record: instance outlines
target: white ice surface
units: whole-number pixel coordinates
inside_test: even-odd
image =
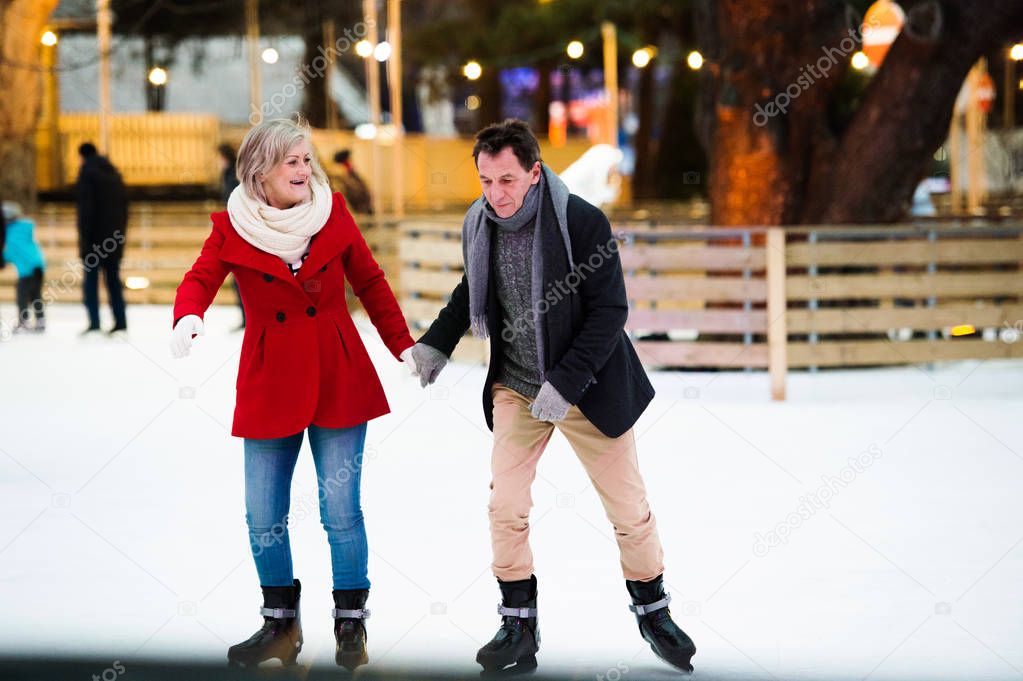
[[[771,403],[764,373],[653,373],[658,395],[637,426],[640,460],[663,543],[675,619],[697,641],[697,678],[1008,679],[1023,675],[1023,362],[989,361],[918,367],[790,375],[788,402]],[[207,317],[208,332],[185,361],[173,361],[167,347],[171,311],[165,307],[132,307],[128,341],[77,338],[84,321],[80,306],[53,306],[48,333],[1,342],[0,491],[5,518],[0,534],[0,586],[5,619],[0,654],[84,655],[121,660],[146,657],[223,660],[227,646],[257,629],[258,584],[248,549],[243,511],[242,442],[229,436],[239,344],[236,311],[217,307]],[[483,367],[452,363],[432,391],[423,391],[389,355],[366,320],[358,321],[387,391],[393,413],[370,424],[362,493],[371,549],[370,655],[375,666],[442,666],[471,672],[476,649],[497,629],[486,514],[491,437],[479,406]],[[543,457],[535,486],[532,539],[540,585],[541,666],[590,679],[627,666],[626,678],[673,678],[640,639],[628,610],[611,529],[579,463],[559,434]],[[297,574],[304,583],[305,664],[332,666],[328,546],[316,512],[315,476],[306,444],[294,478],[292,538]],[[796,520],[785,545],[755,547],[810,494],[871,447],[878,456],[820,508]]]

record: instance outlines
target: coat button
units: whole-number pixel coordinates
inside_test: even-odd
[[[309,317],[314,317],[316,314],[316,308],[313,306],[311,306],[307,308],[306,312]]]
[[[325,265],[321,268],[320,272],[326,272],[327,270],[327,265]]]
[[[272,282],[274,277],[270,274],[264,272],[263,277],[264,281],[268,282]]]
[[[284,312],[279,312],[276,314],[276,318],[278,322],[284,322],[286,318],[286,316]]]

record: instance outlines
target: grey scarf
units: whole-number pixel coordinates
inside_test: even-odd
[[[570,192],[568,188],[548,166],[541,164],[541,177],[539,182],[528,191],[522,205],[516,213],[508,218],[498,218],[482,196],[469,207],[463,222],[462,237],[463,256],[470,294],[470,327],[474,336],[484,339],[489,335],[487,317],[488,288],[491,262],[490,231],[486,225],[488,218],[502,229],[516,230],[533,221],[535,231],[533,244],[531,300],[542,366],[541,328],[537,303],[542,297],[543,274],[542,265],[543,257],[541,232],[544,222],[542,214],[545,193],[549,193],[554,209],[555,216],[565,249],[569,270],[573,268],[567,221],[567,205]]]

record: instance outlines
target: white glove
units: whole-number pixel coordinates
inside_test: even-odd
[[[196,315],[186,315],[180,319],[173,329],[170,345],[171,353],[173,358],[178,359],[182,358],[190,354],[190,348],[193,342],[193,337],[204,335],[204,325],[202,319]]]
[[[400,353],[401,360],[407,364],[411,376],[415,377],[419,375],[417,366],[412,354],[412,347],[410,347]]]

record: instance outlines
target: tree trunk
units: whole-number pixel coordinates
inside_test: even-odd
[[[557,67],[557,59],[544,59],[537,65],[538,77],[538,86],[533,101],[533,116],[534,120],[533,129],[538,133],[546,136],[548,132],[550,123],[550,106],[553,96],[551,85],[551,78],[553,70]]]
[[[895,43],[846,128],[835,129],[828,114],[852,53],[859,49],[857,28],[840,0],[765,0],[754,4],[736,0],[702,0],[699,15],[704,52],[710,61],[701,110],[710,162],[709,196],[715,225],[765,225],[819,222],[880,222],[900,219],[932,153],[946,137],[955,98],[970,66],[987,50],[1023,30],[1023,2],[1005,0],[976,3],[971,0],[904,0],[901,4],[908,11],[907,26]],[[934,39],[925,38],[939,15],[941,30]]]
[[[636,102],[636,107],[638,114],[638,126],[634,140],[635,154],[635,164],[632,180],[632,194],[635,199],[645,199],[656,198],[652,167],[655,154],[652,144],[652,132],[654,117],[654,74],[655,64],[652,63],[640,70],[639,90]]]
[[[638,120],[638,127],[634,138],[635,164],[632,179],[632,192],[634,199],[646,199],[659,198],[656,190],[654,174],[657,152],[654,146],[653,131],[655,120],[655,77],[656,61],[652,61],[644,68],[640,69],[638,92],[635,102]],[[638,27],[642,43],[646,45],[656,44],[662,28],[660,21],[656,17],[646,16]]]
[[[1023,4],[1017,0],[991,0],[981,3],[970,0],[945,0],[941,5],[943,31],[935,41],[913,36],[926,32],[933,20],[927,3],[920,3],[909,19],[917,29],[903,32],[891,48],[833,156],[832,162],[813,167],[813,175],[827,178],[815,192],[804,211],[803,220],[817,222],[885,222],[898,220],[905,214],[915,187],[929,167],[932,155],[948,135],[955,99],[970,68],[985,52],[1023,34]]]
[[[57,0],[0,0],[0,89],[6,96],[0,98],[0,182],[5,198],[19,201],[29,208],[35,203],[35,146],[34,135],[40,112],[43,73],[42,69],[40,36],[47,20],[57,4]]]
[[[477,82],[479,95],[481,102],[479,110],[479,127],[481,128],[493,123],[501,121],[503,117],[502,94],[499,71],[497,67],[484,65],[483,74]]]

